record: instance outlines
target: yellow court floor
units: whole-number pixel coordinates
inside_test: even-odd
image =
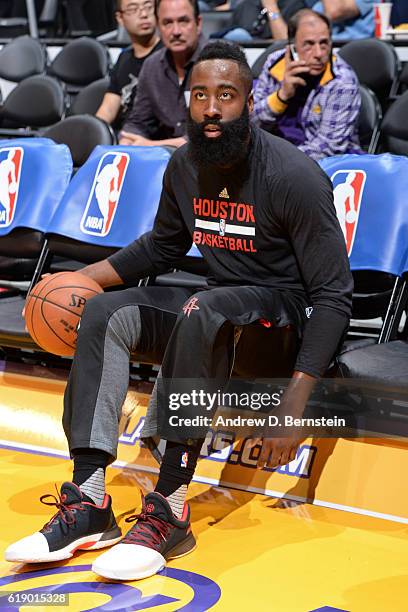
[[[154,611],[165,612],[179,610],[195,612],[206,610],[300,612],[406,612],[408,608],[408,520],[401,486],[399,500],[395,487],[398,482],[405,484],[401,462],[406,455],[406,449],[347,442],[339,444],[328,458],[324,456],[317,480],[309,485],[306,467],[300,477],[288,473],[268,476],[267,495],[240,490],[239,478],[249,477],[258,491],[261,484],[251,467],[228,466],[228,487],[216,486],[215,472],[203,482],[213,465],[225,465],[205,460],[200,461],[199,480],[189,487],[193,529],[199,546],[188,556],[172,561],[160,575],[138,582],[110,583],[94,575],[90,570],[92,561],[99,552],[81,552],[69,561],[55,564],[23,566],[0,561],[0,610],[46,610]],[[60,424],[64,378],[50,372],[47,378],[35,371],[29,375],[5,370],[0,375],[0,471],[1,496],[0,523],[0,556],[9,543],[40,528],[50,517],[50,508],[40,503],[39,496],[55,492],[55,485],[71,478],[71,469]],[[127,528],[125,517],[140,508],[140,492],[153,490],[157,471],[134,442],[138,419],[135,427],[130,423],[122,437],[121,460],[107,471],[107,488],[113,498],[115,514],[123,530]],[[270,492],[281,489],[311,499],[311,485],[316,496],[313,504],[277,497]],[[50,597],[54,605],[23,605]],[[56,606],[58,595],[66,605]],[[348,488],[341,489],[343,481],[348,481]],[[320,447],[314,452],[319,458]]]
[[[67,563],[23,566],[1,562],[0,593],[12,591],[23,594],[60,592],[69,593],[68,609],[72,611],[95,610],[118,611],[129,610],[188,611],[213,610],[238,611],[267,610],[283,612],[329,611],[344,610],[355,612],[406,612],[408,596],[408,526],[339,511],[226,489],[193,484],[190,489],[193,528],[198,540],[198,548],[188,556],[171,562],[161,575],[138,582],[110,584],[92,574],[89,568],[96,553],[82,552]],[[69,460],[10,450],[0,450],[0,468],[2,488],[1,529],[1,551],[13,540],[38,529],[50,516],[48,508],[39,502],[40,495],[54,490],[54,482],[70,478]],[[114,509],[122,527],[126,529],[125,516],[140,506],[139,489],[146,491],[152,489],[154,477],[131,470],[110,468],[107,487],[114,499]],[[44,609],[7,603],[4,598],[0,600],[0,610]]]

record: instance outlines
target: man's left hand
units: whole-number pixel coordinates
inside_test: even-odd
[[[301,442],[307,438],[302,427],[294,426],[280,431],[285,437],[278,437],[270,438],[266,437],[253,439],[251,446],[258,444],[262,444],[261,451],[257,463],[257,467],[261,468],[265,467],[272,468],[285,465],[294,459]],[[296,418],[302,417],[308,400],[316,383],[316,378],[302,372],[295,371],[289,384],[282,398],[280,405],[274,413],[280,423],[284,423],[286,414]]]
[[[261,450],[257,462],[257,467],[261,469],[265,467],[270,468],[274,468],[285,465],[295,459],[297,450],[302,442],[306,438],[299,436],[288,438],[268,438],[258,439],[254,441],[254,445],[260,443],[262,444]]]
[[[146,138],[140,135],[124,131],[120,132],[120,138],[119,143],[120,145],[141,146],[151,146],[155,144],[152,140]]]

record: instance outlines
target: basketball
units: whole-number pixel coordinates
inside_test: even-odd
[[[85,305],[88,300],[98,294],[103,292],[102,288],[93,280],[79,272],[62,272],[47,276],[34,286],[27,298],[25,309],[25,318],[28,331],[35,342],[46,351],[61,356],[73,356],[76,346],[78,325]]]

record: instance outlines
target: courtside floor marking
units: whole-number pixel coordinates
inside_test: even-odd
[[[338,510],[370,517],[404,524],[408,524],[408,518],[373,511],[366,509],[323,501],[315,499],[311,502],[302,497],[291,495],[269,489],[262,489],[250,486],[246,486],[206,477],[194,476],[193,481],[202,484],[214,485],[275,498],[283,498],[299,502],[305,502],[315,506],[326,507],[331,509]],[[23,443],[13,443],[0,439],[0,448],[22,452],[65,459],[70,459],[69,454],[61,451]],[[159,471],[158,468],[151,468],[147,466],[141,466],[137,464],[117,460],[110,466],[119,469],[128,469],[158,475]]]

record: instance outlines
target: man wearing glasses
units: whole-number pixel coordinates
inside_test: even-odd
[[[178,147],[185,143],[187,109],[189,102],[189,77],[194,63],[205,43],[201,38],[201,19],[197,0],[156,0],[156,13],[160,34],[164,47],[146,60],[139,77],[138,91],[131,110],[128,114],[120,136],[120,144],[142,146],[162,146],[166,145]]]
[[[96,116],[110,124],[119,131],[125,120],[127,112],[132,106],[136,93],[139,75],[145,60],[153,53],[162,46],[156,30],[156,20],[154,12],[154,0],[116,0],[116,18],[119,25],[125,28],[131,40],[131,46],[124,50],[119,57],[113,69],[107,91],[97,112]]]

